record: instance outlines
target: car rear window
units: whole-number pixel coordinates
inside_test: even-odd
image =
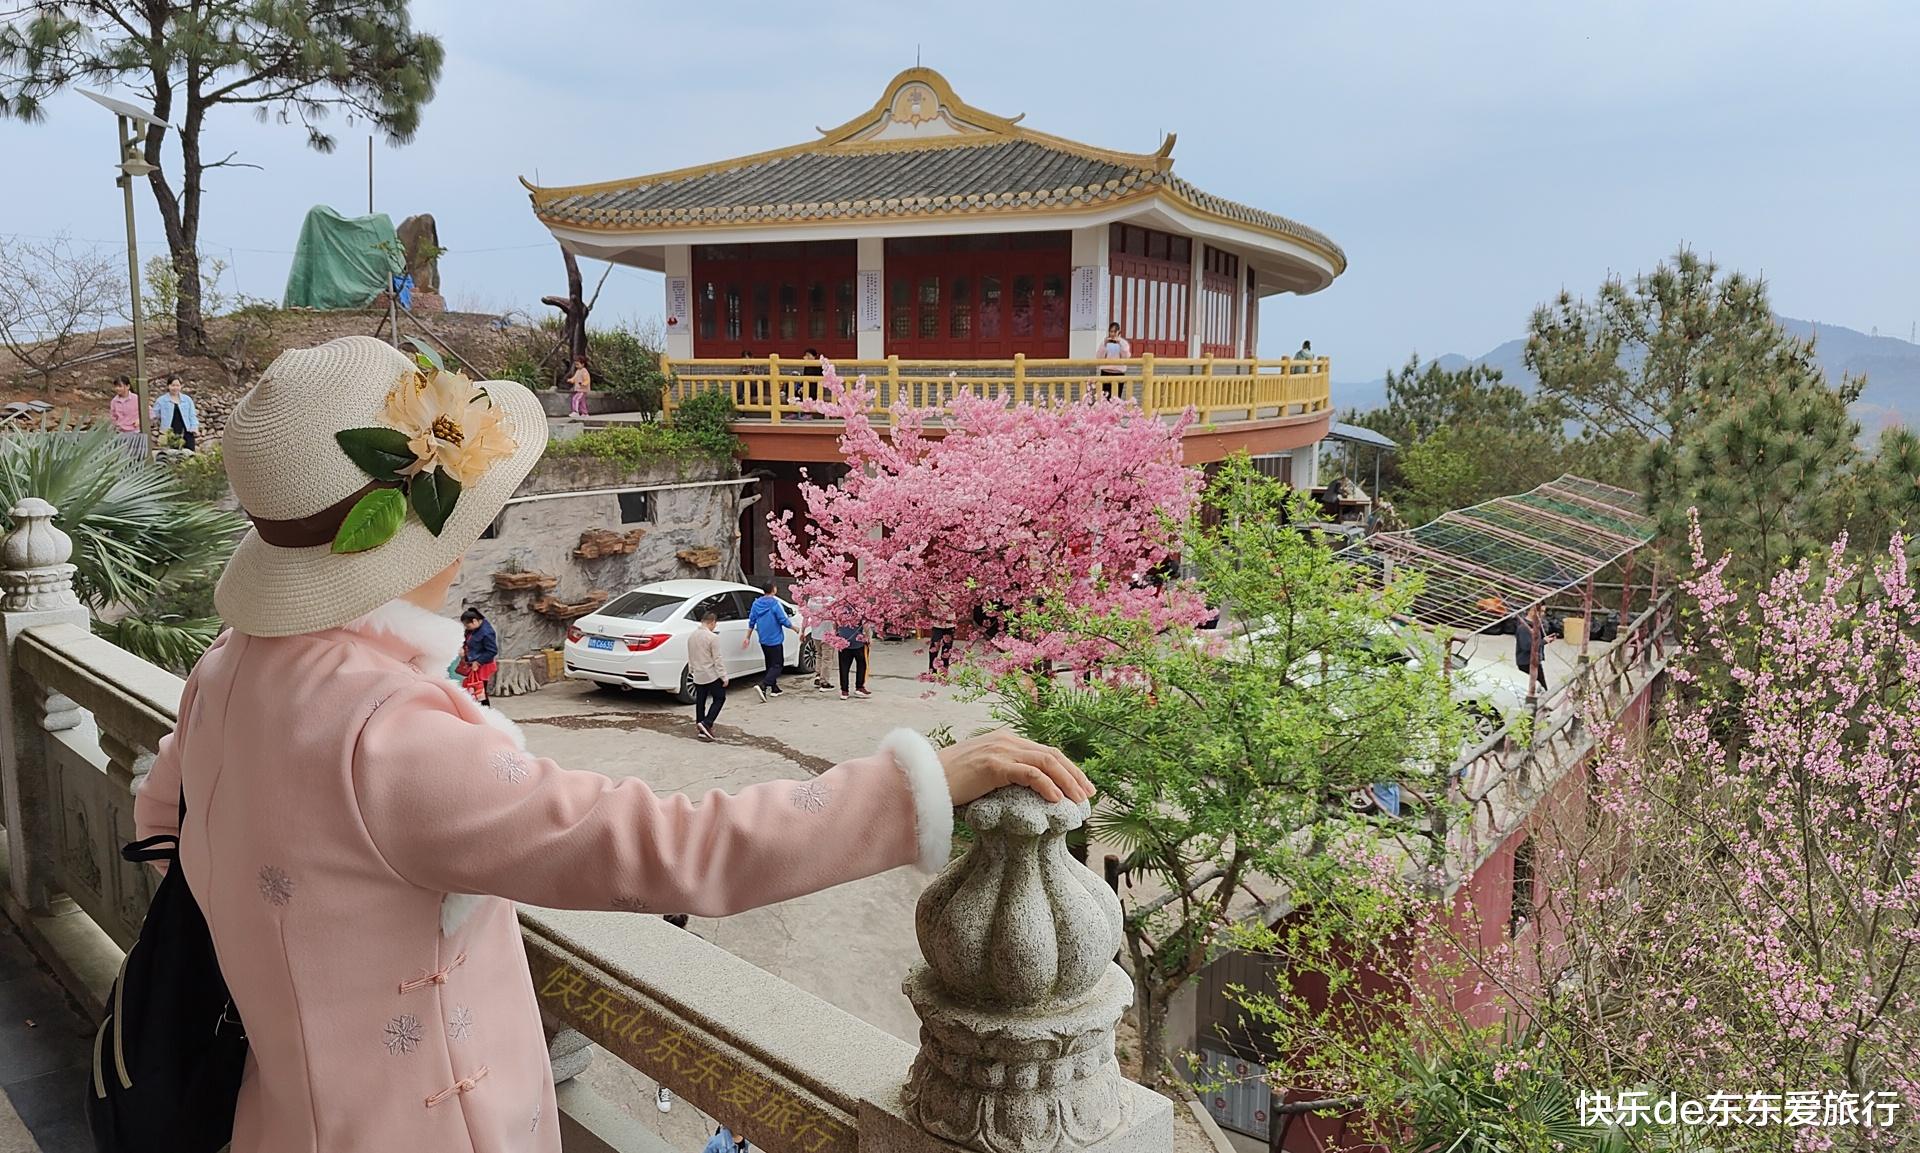
[[[669,620],[684,602],[685,598],[638,590],[634,590],[620,596],[598,611],[598,615],[648,622],[659,622]]]

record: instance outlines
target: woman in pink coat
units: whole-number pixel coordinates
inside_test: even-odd
[[[221,578],[216,604],[230,627],[188,678],[175,733],[164,742],[135,803],[138,836],[175,832],[185,796],[179,860],[208,925],[252,1048],[235,1119],[233,1153],[496,1153],[560,1149],[546,1046],[512,903],[722,916],[910,863],[939,868],[951,839],[951,808],[1008,783],[1025,783],[1049,798],[1090,796],[1087,779],[1055,751],[1002,734],[935,750],[916,733],[895,731],[876,752],[804,782],[778,781],[703,797],[655,796],[642,781],[569,770],[527,751],[512,722],[480,706],[445,673],[462,640],[460,623],[439,615],[463,552],[480,536],[542,453],[547,429],[538,400],[516,383],[471,381],[415,362],[373,338],[353,337],[279,356],[226,424],[224,454],[234,492],[255,522]]]

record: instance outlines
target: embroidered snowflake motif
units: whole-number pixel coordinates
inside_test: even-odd
[[[465,1041],[471,1038],[473,1015],[469,1007],[462,1005],[456,1005],[448,1020],[449,1037],[454,1040]]]
[[[816,813],[825,809],[831,799],[831,789],[817,779],[803,784],[794,791],[791,798],[795,808],[807,813]]]
[[[492,771],[502,782],[516,784],[526,779],[529,773],[525,756],[522,752],[502,750],[493,754],[490,760]]]
[[[530,1132],[537,1132],[541,1120],[542,1110],[540,1106],[536,1105],[531,1116]]]
[[[399,1055],[411,1053],[419,1047],[422,1039],[422,1030],[420,1021],[411,1014],[404,1014],[391,1019],[385,1027],[384,1044],[391,1055]]]
[[[261,897],[274,906],[284,906],[289,903],[294,891],[294,882],[290,875],[283,870],[273,865],[266,865],[261,868],[258,875],[258,886]]]
[[[650,911],[649,907],[644,901],[633,897],[622,896],[613,898],[611,904],[614,909],[634,913],[645,913]]]

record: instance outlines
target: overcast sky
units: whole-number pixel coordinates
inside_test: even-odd
[[[1269,297],[1259,328],[1267,354],[1285,353],[1310,336],[1342,380],[1368,380],[1413,352],[1479,354],[1523,332],[1529,310],[1565,286],[1586,294],[1612,269],[1631,275],[1686,242],[1730,266],[1767,276],[1779,312],[1906,338],[1920,311],[1920,7],[1909,0],[1569,0],[1099,4],[655,3],[416,0],[415,21],[446,41],[447,67],[417,141],[404,149],[376,146],[376,206],[395,217],[431,211],[439,222],[446,292],[454,308],[539,310],[538,296],[563,288],[559,255],[531,214],[517,174],[554,184],[615,179],[799,142],[866,109],[917,52],[971,104],[1086,143],[1148,152],[1177,130],[1176,171],[1207,190],[1290,216],[1331,234],[1348,252],[1351,268],[1314,297]],[[208,121],[206,151],[264,165],[214,173],[207,194],[202,240],[244,293],[278,299],[302,215],[315,202],[363,212],[367,193],[365,129],[335,122],[343,144],[332,157],[307,151],[300,131],[226,109]],[[105,112],[71,94],[54,101],[40,126],[0,120],[0,232],[116,243],[122,228]],[[595,316],[634,319],[661,314],[659,277],[616,268]],[[142,251],[161,252],[159,221],[141,188]]]

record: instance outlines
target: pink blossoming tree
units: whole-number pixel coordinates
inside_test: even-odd
[[[823,398],[806,407],[845,421],[839,447],[850,469],[841,484],[802,487],[812,527],[804,543],[785,519],[770,522],[778,565],[793,577],[797,599],[829,598],[834,623],[862,623],[902,632],[968,621],[979,608],[1004,625],[983,657],[994,670],[1051,662],[1075,666],[1099,660],[1105,646],[1064,632],[1022,627],[1038,605],[1151,618],[1163,625],[1197,620],[1204,608],[1180,587],[1160,588],[1149,579],[1170,557],[1202,485],[1201,474],[1180,464],[1184,419],[1169,425],[1120,402],[1094,400],[1044,408],[963,392],[935,410],[895,404],[891,429],[876,428],[869,418],[875,395],[863,377],[848,384],[826,363],[821,380]]]
[[[1708,563],[1696,524],[1692,534],[1695,574],[1682,584],[1695,628],[1673,667],[1669,699],[1647,731],[1602,733],[1584,802],[1536,812],[1531,827],[1539,907],[1512,937],[1418,891],[1355,911],[1330,902],[1320,922],[1252,942],[1277,955],[1283,970],[1344,992],[1333,1007],[1288,993],[1247,995],[1243,1003],[1283,1049],[1299,1054],[1284,1089],[1366,1107],[1389,1139],[1400,1128],[1433,1136],[1436,1116],[1461,1131],[1515,1121],[1509,1102],[1557,1102],[1554,1118],[1537,1116],[1508,1147],[1534,1153],[1687,1139],[1723,1150],[1920,1150],[1920,602],[1900,540],[1870,563],[1852,559],[1842,537],[1821,558],[1779,571],[1757,596],[1733,591],[1726,557]],[[1738,1116],[1772,1107],[1775,1124],[1640,1134],[1623,1144],[1595,1132],[1575,1141],[1567,1128],[1575,1089],[1614,1094],[1633,1088],[1705,1102],[1736,1094]],[[1385,976],[1376,989],[1354,988],[1350,975],[1363,968]],[[1444,1085],[1427,1076],[1439,1061],[1450,1069]]]

